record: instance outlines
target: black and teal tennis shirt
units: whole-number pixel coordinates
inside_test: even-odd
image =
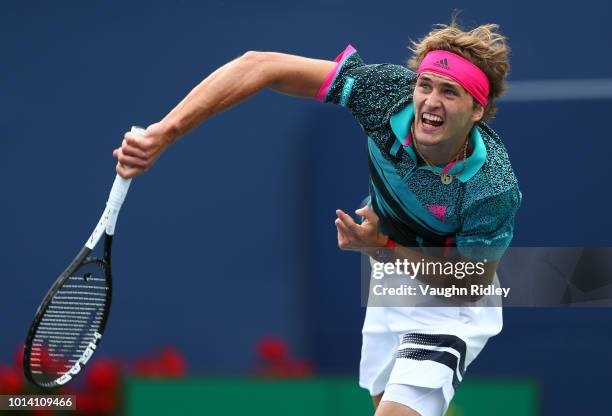
[[[469,155],[466,160],[444,167],[419,166],[409,130],[415,115],[412,97],[417,76],[414,72],[400,65],[386,64],[366,65],[350,44],[336,59],[337,64],[317,93],[318,100],[335,103],[348,108],[359,123],[368,137],[367,143],[370,172],[370,202],[380,221],[381,231],[399,244],[412,247],[456,246],[462,255],[472,258],[481,256],[475,254],[475,250],[485,247],[488,259],[499,258],[510,243],[513,236],[515,214],[521,202],[521,194],[505,148],[498,135],[484,122],[478,123],[471,131],[468,141]],[[439,174],[444,168],[446,173],[458,175],[450,184],[442,183],[439,176],[431,173],[432,168]]]

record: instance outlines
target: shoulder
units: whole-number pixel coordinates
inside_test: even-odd
[[[341,71],[358,76],[362,82],[385,89],[391,87],[396,88],[404,86],[407,87],[412,83],[416,82],[416,74],[411,70],[404,66],[396,64],[388,63],[366,64],[356,50],[354,53],[350,54],[342,64]]]
[[[350,109],[364,128],[369,131],[376,130],[384,126],[392,114],[400,110],[407,104],[412,95],[416,78],[416,74],[408,68],[401,65],[387,63],[365,64],[358,52],[354,51],[343,60],[339,64],[330,87],[323,101],[339,104]]]
[[[400,65],[384,63],[364,66],[361,70],[361,74],[355,81],[355,93],[353,97],[353,108],[361,113],[361,118],[369,129],[377,129],[388,126],[390,116],[400,111],[411,101],[416,79],[414,72]]]
[[[514,193],[520,193],[518,189],[518,181],[513,170],[508,154],[504,145],[499,136],[488,124],[481,122],[477,127],[486,149],[486,159],[483,165],[476,175],[466,182],[466,188],[468,199],[472,201],[499,197],[502,198],[506,195]]]

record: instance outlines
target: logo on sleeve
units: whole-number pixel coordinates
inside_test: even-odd
[[[341,92],[340,103],[341,106],[346,106],[348,102],[351,92],[355,82],[355,79],[351,77],[346,77],[346,80],[343,87]]]

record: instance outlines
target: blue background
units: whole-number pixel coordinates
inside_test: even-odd
[[[609,25],[612,5],[605,1],[584,1],[577,7],[560,7],[558,2],[439,2],[424,3],[381,1],[324,2],[218,1],[200,2],[3,2],[0,18],[0,137],[3,145],[1,215],[2,288],[0,292],[0,362],[8,362],[25,335],[37,304],[51,283],[84,242],[99,217],[114,175],[112,152],[132,124],[148,125],[159,120],[195,85],[217,67],[249,50],[269,50],[332,59],[351,42],[367,62],[404,62],[409,56],[408,41],[425,35],[434,23],[447,23],[454,8],[462,9],[461,22],[468,26],[496,21],[512,45],[510,81],[609,77],[612,72]],[[357,374],[364,309],[360,307],[359,256],[337,250],[334,209],[354,210],[368,191],[364,135],[347,110],[265,91],[242,105],[206,122],[166,153],[149,173],[135,180],[119,220],[114,257],[115,288],[112,315],[102,348],[105,354],[130,358],[151,352],[155,346],[173,344],[185,352],[192,371],[199,373],[243,373],[256,362],[254,345],[261,337],[275,333],[288,340],[294,354],[313,360],[319,372]],[[575,245],[612,245],[609,186],[612,149],[608,128],[611,99],[501,103],[493,126],[505,141],[525,198],[518,216],[514,245],[552,246]],[[542,414],[601,412],[609,407],[606,395],[612,363],[608,350],[612,339],[611,309],[567,310],[505,310],[505,327],[470,368],[471,375],[532,377],[542,385]]]

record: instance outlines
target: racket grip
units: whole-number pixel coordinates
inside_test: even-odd
[[[108,199],[107,204],[116,209],[120,209],[124,201],[130,186],[131,179],[126,179],[117,174],[110,193]],[[132,126],[131,132],[134,136],[139,137],[144,134],[145,129],[137,126]]]
[[[109,205],[116,209],[120,208],[128,192],[131,181],[131,179],[125,179],[117,174],[110,193],[107,203]]]
[[[130,186],[131,179],[125,179],[117,174],[110,192],[105,209],[96,227],[87,241],[85,246],[92,250],[93,250],[105,230],[108,235],[113,235],[119,211],[124,201]],[[130,132],[137,137],[143,136],[145,130],[141,127],[133,126]]]

